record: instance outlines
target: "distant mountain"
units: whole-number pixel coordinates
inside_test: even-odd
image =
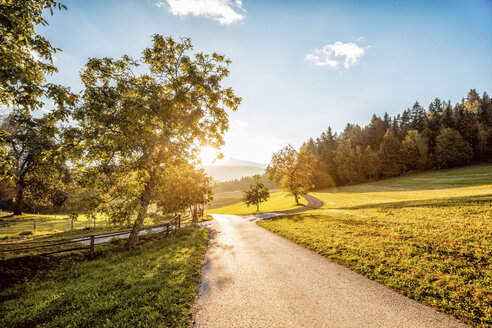
[[[267,166],[267,164],[260,163],[251,161],[237,159],[237,158],[227,156],[220,160],[217,160],[215,164],[213,165],[218,166],[235,166],[252,167],[259,168],[264,170]]]
[[[257,174],[264,174],[265,167],[262,168],[254,166],[230,165],[205,165],[201,167],[203,167],[207,174],[215,180],[219,182],[232,180],[240,178],[244,176],[249,176]],[[247,162],[246,160],[241,162]]]

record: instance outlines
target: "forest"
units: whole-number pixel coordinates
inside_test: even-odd
[[[314,155],[316,159],[312,173],[312,187],[318,189],[339,185],[352,184],[405,174],[411,171],[448,168],[489,161],[492,157],[492,100],[485,91],[481,96],[472,88],[466,96],[453,106],[450,101],[444,101],[436,97],[426,109],[418,102],[392,118],[386,113],[381,117],[374,114],[369,125],[363,126],[348,123],[342,133],[334,133],[330,127],[315,139],[310,139],[301,147]]]

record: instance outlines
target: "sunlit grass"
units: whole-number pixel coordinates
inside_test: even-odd
[[[48,234],[52,234],[71,230],[72,226],[67,214],[46,215],[42,214],[25,214],[14,216],[10,213],[2,212],[0,215],[0,238],[19,236],[18,234],[30,232],[32,236],[36,236]],[[81,214],[73,224],[73,229],[76,230],[94,227],[94,219],[89,219]],[[96,215],[96,228],[101,228],[108,227],[107,217],[100,215]]]
[[[270,212],[274,211],[287,210],[297,208],[306,205],[307,202],[302,198],[301,205],[296,204],[294,197],[289,194],[285,192],[275,192],[270,194],[270,196],[267,201],[260,204],[260,209],[258,213]],[[219,214],[249,215],[257,213],[256,210],[256,206],[247,206],[242,200],[242,193],[241,195],[240,202],[235,204],[219,208],[212,209],[207,211],[208,213]]]
[[[51,327],[187,327],[191,317],[191,306],[197,292],[201,267],[209,232],[195,226],[184,228],[167,238],[157,235],[139,237],[142,244],[134,250],[128,251],[122,248],[123,241],[113,245],[113,249],[100,255],[97,259],[90,261],[72,254],[47,258],[5,262],[0,269],[1,282],[0,295],[0,327],[32,327],[36,326]]]
[[[340,188],[312,194],[326,202],[322,209],[260,222],[262,226],[416,300],[433,307],[475,326],[492,326],[492,165],[481,165],[474,167],[412,175],[373,183]]]

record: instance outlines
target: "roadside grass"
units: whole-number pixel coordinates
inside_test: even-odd
[[[109,252],[99,253],[96,259],[87,262],[81,253],[28,259],[4,261],[0,267],[0,316],[0,327],[29,327],[33,326],[58,327],[187,327],[191,317],[191,306],[197,293],[202,261],[204,257],[209,231],[192,225],[179,230],[167,238],[157,235],[141,236],[139,244],[134,250],[128,251],[123,248],[124,241],[118,241],[109,246]]]
[[[216,214],[223,214],[246,215],[251,215],[251,214],[285,210],[293,209],[304,206],[308,203],[302,198],[301,205],[295,203],[294,197],[285,192],[275,192],[270,194],[270,196],[267,201],[260,204],[260,210],[256,213],[256,206],[253,205],[248,207],[245,203],[240,200],[238,203],[224,207],[207,210],[207,213]]]
[[[212,216],[208,214],[204,214],[203,216],[198,218],[198,222],[205,222],[213,219],[213,217]],[[187,215],[186,217],[182,218],[181,224],[191,223],[192,222],[192,218],[191,215]]]
[[[312,193],[326,204],[320,209],[259,222],[260,225],[317,253],[383,284],[404,295],[449,314],[473,326],[482,327],[492,326],[492,165],[482,165],[473,167],[417,174],[360,185]]]

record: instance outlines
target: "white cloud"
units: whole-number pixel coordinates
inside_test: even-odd
[[[305,59],[312,62],[318,66],[328,66],[334,68],[338,67],[343,61],[343,66],[347,69],[359,62],[361,57],[365,55],[366,51],[361,47],[354,43],[345,43],[338,41],[336,43],[330,44],[325,45],[322,49],[315,49],[314,53],[306,54]]]
[[[163,7],[167,4],[169,7],[169,12],[176,16],[185,16],[190,15],[207,17],[215,20],[222,24],[229,24],[243,20],[245,16],[237,12],[235,9],[239,9],[245,11],[242,7],[242,0],[236,0],[234,5],[230,0],[166,0],[166,2],[156,2],[154,6]]]

